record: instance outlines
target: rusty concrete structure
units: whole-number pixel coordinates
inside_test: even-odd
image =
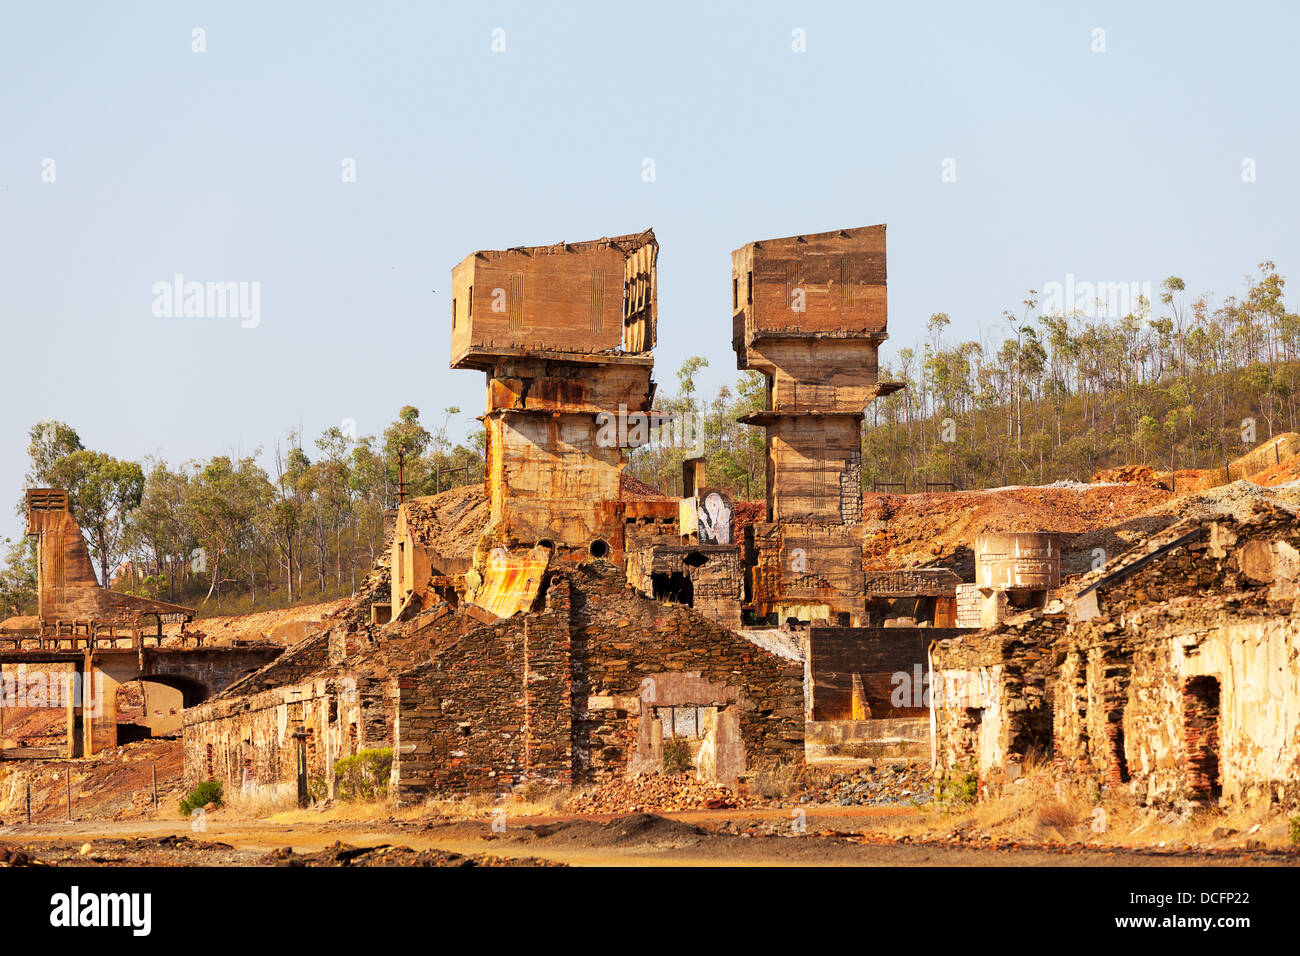
[[[637,439],[610,440],[600,424],[611,420],[623,423],[613,434],[628,436],[627,416],[648,414],[654,394],[652,374],[657,315],[656,263],[658,246],[652,231],[585,242],[475,252],[452,271],[451,367],[483,370],[487,379],[485,425],[487,436],[486,489],[492,512],[484,547],[548,544],[565,554],[621,557],[622,547],[619,478],[623,465],[623,444],[634,445]]]
[[[161,636],[164,625],[189,623],[194,618],[194,609],[110,590],[99,585],[81,529],[72,514],[67,491],[62,489],[28,489],[26,493],[27,513],[26,535],[37,537],[38,571],[38,613],[43,635],[78,634],[89,637],[97,633],[130,636],[138,644],[146,628],[152,623],[154,636]]]
[[[1016,609],[1044,606],[1061,581],[1061,536],[1055,533],[1041,532],[1015,532],[1011,533],[988,533],[977,536],[974,543],[976,570],[975,586],[980,596],[978,625],[990,628]]]
[[[203,647],[200,635],[189,636],[185,628],[194,618],[194,609],[110,590],[99,586],[81,530],[72,513],[68,493],[62,489],[28,489],[26,534],[37,537],[38,613],[33,624],[0,637],[0,737],[6,708],[33,706],[65,709],[67,730],[64,745],[56,749],[16,747],[0,750],[0,757],[87,757],[118,744],[117,693],[122,684],[138,682],[146,699],[144,724],[152,733],[163,734],[179,731],[179,711],[213,694],[279,655],[284,647],[266,642],[240,647]],[[164,705],[149,707],[148,696],[164,699]],[[39,702],[34,702],[33,687],[41,687]]]
[[[392,547],[343,616],[255,674],[185,714],[185,774],[190,783],[210,777],[243,788],[283,792],[303,765],[313,793],[334,794],[334,763],[364,747],[392,747],[391,799],[403,804],[438,795],[501,791],[528,781],[577,784],[663,768],[666,739],[680,738],[701,778],[723,781],[803,755],[803,666],[798,657],[740,633],[744,553],[732,533],[733,502],[694,464],[685,498],[622,497],[623,450],[643,442],[633,419],[651,412],[657,242],[650,230],[612,239],[475,253],[453,269],[452,367],[483,370],[487,378],[485,510],[479,528],[456,537],[473,545],[449,547],[446,527],[478,516],[477,505],[458,512],[445,495],[402,502],[394,519]]]
[[[957,574],[946,568],[909,568],[867,573],[865,577],[865,597],[871,626],[923,626],[950,627],[957,626],[957,590],[963,582]]]
[[[1020,775],[1027,760],[1050,758],[1059,779],[1075,782],[1093,796],[1110,796],[1158,807],[1216,805],[1300,807],[1300,630],[1295,617],[1300,586],[1300,531],[1294,514],[1265,507],[1249,518],[1181,522],[1095,572],[1065,586],[1046,607],[1023,610],[990,629],[933,644],[933,720],[936,775],[976,779],[983,793],[996,794]]]
[[[747,545],[750,574],[750,606],[758,618],[861,626],[865,616],[862,564],[861,425],[869,402],[902,386],[878,381],[878,349],[887,336],[885,225],[753,242],[732,252],[732,342],[740,369],[761,371],[767,381],[765,409],[741,420],[766,429],[767,523],[754,528]]]

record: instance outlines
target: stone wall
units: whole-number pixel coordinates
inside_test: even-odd
[[[529,778],[559,784],[599,782],[636,770],[655,770],[661,763],[665,721],[674,707],[699,709],[701,730],[692,747],[702,774],[728,780],[743,772],[802,757],[803,731],[802,665],[778,658],[689,608],[664,605],[640,596],[626,585],[621,568],[602,560],[548,575],[542,609],[468,632],[436,652],[432,662],[401,674],[397,681],[394,781],[398,802],[413,802],[434,794],[501,792]]]
[[[733,545],[675,545],[661,544],[627,554],[626,574],[628,583],[643,595],[650,598],[663,599],[666,595],[656,585],[656,575],[667,584],[675,580],[690,586],[689,600],[680,595],[667,598],[694,608],[706,616],[728,627],[737,628],[741,625],[741,610],[744,574],[740,547]]]
[[[304,731],[308,778],[313,797],[322,798],[334,796],[334,762],[362,749],[391,746],[385,714],[386,681],[380,679],[335,673],[247,695],[215,699],[185,712],[183,720],[184,748],[184,778],[187,789],[204,780],[221,780],[227,791],[281,795],[297,793],[297,742],[292,735],[300,728]]]
[[[1058,607],[1016,615],[994,630],[936,644],[931,652],[935,671],[934,719],[937,775],[975,773],[989,793],[1014,777],[1041,740],[1043,727],[1050,721],[1055,772],[1096,795],[1121,797],[1157,806],[1272,803],[1300,807],[1300,620],[1294,612],[1300,533],[1291,515],[1263,512],[1246,521],[1191,526],[1133,552],[1076,585]]]

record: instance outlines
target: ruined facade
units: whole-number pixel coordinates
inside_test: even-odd
[[[675,501],[630,503],[625,506],[625,559],[627,582],[644,596],[697,609],[707,617],[730,628],[740,628],[742,620],[744,568],[742,548],[735,542],[735,502],[721,489],[708,486],[703,458],[688,458],[683,464],[683,496]]]
[[[1097,793],[1126,797],[1151,805],[1274,803],[1300,807],[1300,631],[1293,609],[1300,568],[1300,533],[1292,514],[1265,509],[1246,521],[1186,522],[1067,588],[1049,606],[1008,617],[998,629],[936,643],[933,649],[936,774],[973,774],[990,793],[1016,778],[1028,758],[1051,759],[1059,775]]]
[[[627,587],[620,569],[601,559],[570,570],[553,570],[534,610],[466,633],[435,652],[428,662],[398,676],[394,773],[397,800],[405,802],[433,793],[500,792],[527,778],[567,785],[597,782],[631,772],[661,769],[664,737],[683,736],[702,778],[734,781],[739,774],[801,757],[803,745],[803,673],[800,664],[781,658],[689,608],[648,601]]]
[[[871,626],[916,626],[931,624],[937,627],[959,626],[957,619],[957,589],[962,583],[959,576],[946,568],[905,568],[882,572],[868,572],[865,578],[865,597]]]
[[[749,541],[752,609],[759,618],[818,620],[853,626],[864,624],[862,564],[861,423],[870,401],[901,386],[878,381],[878,348],[887,336],[885,225],[750,243],[732,253],[733,346],[741,369],[759,370],[766,378],[766,408],[741,420],[766,429],[767,523],[755,527]]]

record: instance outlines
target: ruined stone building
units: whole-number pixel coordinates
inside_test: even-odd
[[[741,627],[744,569],[742,547],[736,542],[735,504],[723,488],[707,486],[704,459],[690,457],[683,463],[682,498],[659,501],[627,503],[624,511],[626,570],[628,584],[647,597],[695,608],[709,618],[731,628]]]
[[[703,778],[724,780],[803,754],[803,662],[739,633],[743,573],[741,548],[732,535],[733,502],[693,464],[684,498],[623,494],[623,449],[643,443],[653,397],[656,241],[649,230],[638,236],[473,254],[453,270],[452,365],[486,372],[487,463],[483,503],[461,491],[405,502],[396,511],[390,552],[342,617],[271,664],[185,715],[186,777],[191,781],[213,777],[247,789],[287,789],[303,766],[313,793],[333,794],[335,762],[363,747],[393,747],[392,795],[399,802],[470,792],[500,792],[528,779],[572,785],[662,766],[665,739],[681,738]]]
[[[864,536],[887,530],[887,512],[864,522],[860,428],[870,402],[898,387],[878,379],[878,350],[887,333],[885,226],[753,242],[732,253],[733,343],[739,366],[765,375],[766,407],[743,420],[765,431],[767,490],[760,515],[709,483],[702,458],[685,461],[680,497],[629,487],[623,453],[646,442],[653,422],[657,244],[652,233],[471,254],[452,271],[451,366],[485,373],[485,486],[405,502],[394,512],[390,550],[343,614],[275,660],[185,714],[186,780],[216,778],[246,789],[292,789],[301,771],[313,795],[332,795],[336,761],[368,747],[392,747],[391,798],[402,803],[475,792],[501,793],[530,780],[573,786],[663,767],[667,740],[684,742],[700,777],[728,782],[783,761],[932,758],[939,778],[975,779],[984,794],[996,793],[1039,759],[1096,793],[1122,793],[1147,803],[1261,799],[1296,804],[1300,768],[1300,649],[1293,612],[1300,551],[1294,516],[1263,512],[1251,521],[1186,524],[1062,588],[1060,536],[1035,532],[980,535],[955,565],[865,570]]]
[[[1154,806],[1261,802],[1300,807],[1300,638],[1295,616],[1296,581],[1300,578],[1300,531],[1292,514],[1266,507],[1247,520],[1186,521],[1063,589],[1049,605],[1009,616],[996,628],[936,642],[932,651],[936,774],[976,777],[986,793],[995,793],[1022,773],[1027,760],[1051,760],[1061,778],[1076,780],[1096,794],[1126,797]]]
[[[885,225],[753,242],[732,253],[732,343],[740,368],[760,371],[766,379],[766,408],[741,420],[766,429],[767,522],[754,528],[749,548],[751,606],[757,616],[775,622],[823,620],[846,626],[861,626],[865,614],[862,551],[861,427],[866,406],[874,399],[902,386],[878,380],[878,349],[886,336],[887,312]]]

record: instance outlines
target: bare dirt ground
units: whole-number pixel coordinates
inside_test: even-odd
[[[74,866],[472,865],[695,866],[845,865],[850,866],[1288,866],[1300,862],[1296,852],[1278,850],[1115,848],[1074,843],[1031,845],[1000,841],[969,842],[893,838],[872,827],[880,811],[860,810],[807,813],[805,832],[794,829],[787,817],[760,811],[713,811],[620,815],[607,819],[565,817],[507,820],[503,830],[486,821],[408,822],[323,821],[318,823],[255,821],[209,822],[203,832],[193,832],[186,820],[96,824],[52,824],[0,828],[1,857],[22,853],[39,865]]]
[[[1040,772],[1008,799],[965,807],[935,808],[922,789],[924,767],[881,767],[828,774],[806,770],[779,795],[736,792],[682,776],[640,778],[577,791],[551,791],[500,801],[487,797],[393,810],[385,804],[328,804],[305,811],[240,800],[190,819],[179,816],[180,741],[146,741],[70,768],[66,762],[46,761],[23,768],[21,777],[9,766],[0,834],[0,866],[438,866],[567,865],[590,866],[842,865],[855,866],[1292,866],[1300,863],[1300,849],[1288,846],[1281,817],[1236,818],[1210,811],[1184,818],[1113,807],[1107,833],[1091,833],[1092,806],[1051,792],[1048,775]],[[41,783],[30,826],[13,790],[31,779]],[[74,770],[74,822],[66,821],[66,774]],[[152,808],[152,770],[159,773],[160,806]]]

